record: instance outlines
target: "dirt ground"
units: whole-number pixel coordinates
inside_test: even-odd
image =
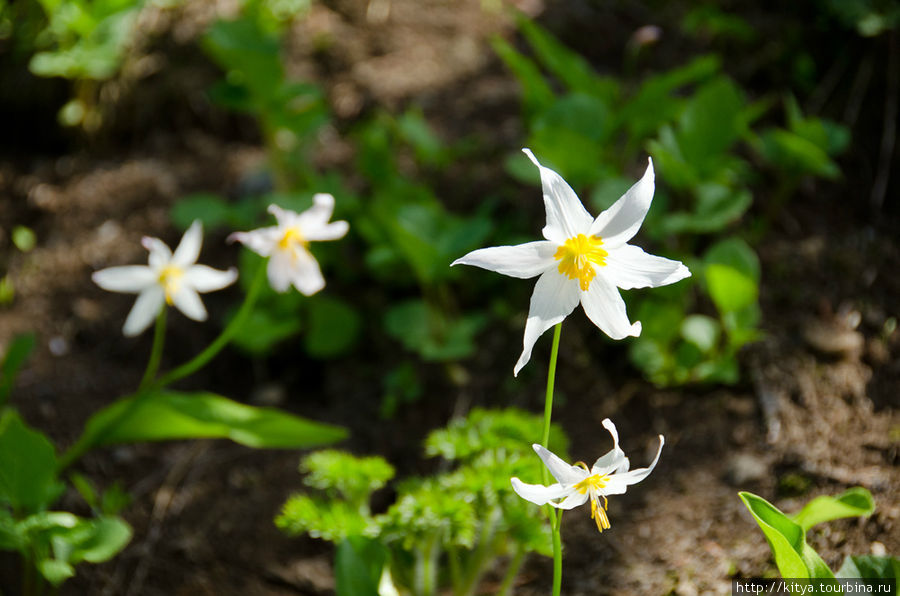
[[[900,333],[891,330],[889,320],[900,316],[900,251],[896,205],[874,213],[843,199],[856,180],[851,172],[843,182],[804,187],[758,244],[763,270],[761,293],[765,338],[742,353],[742,383],[734,387],[659,389],[643,381],[627,363],[623,347],[610,344],[577,312],[562,332],[556,418],[571,436],[573,457],[588,460],[610,447],[601,419],[612,417],[634,465],[649,463],[660,433],[667,441],[655,474],[625,495],[610,500],[611,530],[599,536],[584,510],[565,515],[565,595],[728,593],[732,577],[761,576],[774,570],[766,542],[736,494],[749,489],[791,512],[815,496],[861,485],[871,490],[878,508],[869,519],[836,521],[810,532],[811,543],[834,569],[850,554],[900,553],[900,417]],[[265,158],[244,122],[222,122],[204,108],[152,125],[159,80],[151,77],[132,88],[148,102],[129,137],[119,124],[103,145],[60,154],[21,154],[0,164],[0,228],[22,223],[34,229],[39,245],[26,255],[12,249],[8,238],[0,237],[0,261],[15,282],[16,300],[0,310],[0,348],[17,332],[36,331],[39,346],[19,380],[12,398],[30,424],[49,432],[60,446],[71,445],[89,414],[137,385],[149,349],[150,335],[126,340],[119,331],[131,298],[103,292],[89,281],[93,269],[144,260],[139,238],[146,233],[177,242],[167,211],[179,197],[198,190],[231,193]],[[61,594],[140,595],[332,595],[331,546],[312,539],[287,539],[271,523],[288,494],[301,488],[297,452],[255,451],[228,442],[199,442],[120,447],[90,454],[80,468],[103,487],[119,479],[135,499],[125,515],[136,531],[133,541],[117,559],[103,565],[82,567]],[[311,17],[299,25],[288,53],[293,74],[323,82],[337,116],[348,121],[379,104],[393,109],[416,102],[445,137],[470,134],[490,139],[497,159],[470,174],[486,184],[504,185],[500,157],[522,137],[516,85],[490,51],[489,35],[512,29],[508,18],[484,11],[480,2],[386,0],[388,15],[364,11],[365,2],[336,1],[314,6]],[[428,469],[418,455],[425,432],[474,405],[514,405],[540,411],[548,342],[539,342],[530,369],[511,385],[507,375],[520,348],[521,328],[487,329],[478,355],[464,363],[469,382],[453,385],[436,365],[422,365],[428,396],[378,426],[378,373],[399,358],[400,347],[381,337],[348,360],[310,362],[290,351],[255,363],[227,350],[188,384],[347,426],[351,451],[383,454],[407,475]],[[171,316],[165,366],[180,363],[207,344],[217,328],[193,323]],[[516,595],[546,594],[552,574],[550,560],[532,557],[523,569]],[[624,9],[602,45],[621,48],[649,13]],[[183,17],[169,23],[169,44],[187,44],[195,24],[211,16],[190,2]],[[207,235],[203,261],[223,269],[236,260],[237,248]],[[577,20],[587,4],[575,3],[568,13],[551,4],[543,17],[557,32]],[[228,291],[204,297],[214,320],[237,295]],[[186,100],[216,74],[208,64],[192,84],[185,78]],[[324,57],[308,41],[325,34],[336,40]],[[338,143],[320,159],[340,164],[347,151]],[[488,577],[480,592],[492,594],[497,578]],[[519,8],[537,13],[542,4],[522,1]],[[76,495],[68,495],[62,504],[80,511]],[[0,577],[10,572],[12,560],[2,557]],[[453,188],[438,190],[451,208]]]

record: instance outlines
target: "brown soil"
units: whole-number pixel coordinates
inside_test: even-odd
[[[743,353],[743,384],[730,388],[657,389],[626,365],[623,348],[604,341],[580,315],[565,324],[560,359],[557,419],[573,438],[572,455],[587,460],[609,447],[601,419],[611,417],[617,423],[624,448],[637,466],[652,458],[657,433],[667,437],[658,470],[645,482],[610,502],[611,530],[599,536],[584,510],[565,514],[565,594],[720,594],[728,591],[732,577],[764,575],[774,570],[767,545],[736,494],[749,489],[791,512],[816,495],[837,493],[857,484],[872,490],[878,509],[869,519],[836,521],[810,533],[811,543],[835,569],[847,554],[900,553],[897,389],[900,384],[900,332],[885,333],[887,320],[900,316],[900,255],[896,221],[869,222],[853,207],[833,199],[824,213],[811,192],[787,207],[785,225],[772,228],[759,247],[763,268],[762,301],[766,338]],[[182,195],[201,190],[229,193],[264,160],[261,150],[245,139],[227,141],[201,130],[210,116],[193,114],[190,128],[149,133],[140,149],[85,151],[49,158],[23,156],[0,167],[0,222],[4,231],[21,222],[36,231],[39,245],[26,255],[12,249],[8,237],[0,237],[3,258],[17,291],[14,304],[0,309],[0,348],[20,331],[36,331],[39,346],[19,379],[12,401],[32,425],[49,432],[61,447],[71,445],[90,413],[137,386],[149,347],[149,334],[132,341],[118,333],[132,299],[103,292],[89,282],[93,269],[144,260],[138,239],[146,233],[176,242],[167,208]],[[112,563],[82,567],[62,594],[157,595],[184,594],[332,594],[331,546],[311,539],[287,539],[271,521],[288,494],[301,488],[296,452],[258,452],[223,441],[121,447],[88,455],[80,468],[103,487],[119,479],[135,499],[125,515],[136,531],[131,545]],[[482,10],[479,2],[382,0],[390,9],[387,18],[369,3],[335,1],[321,5],[296,30],[289,52],[292,73],[324,83],[336,113],[347,122],[375,106],[422,105],[443,136],[481,135],[498,156],[521,138],[516,86],[491,53],[487,36],[510,29],[509,19]],[[227,350],[186,387],[205,387],[247,402],[275,401],[284,409],[351,428],[351,450],[385,455],[408,474],[428,468],[418,457],[423,434],[473,405],[516,405],[540,411],[548,341],[539,342],[530,368],[513,384],[508,377],[519,349],[521,328],[488,329],[481,353],[464,365],[469,382],[454,385],[437,366],[423,366],[429,398],[411,405],[394,420],[377,425],[379,370],[395,361],[400,348],[382,339],[352,360],[311,363],[290,342],[275,359],[252,363]],[[201,349],[215,334],[216,325],[200,325],[171,316],[165,366],[179,363]],[[550,561],[532,557],[522,573],[516,594],[546,594],[551,576]],[[207,235],[203,261],[222,268],[235,261],[237,250]],[[487,184],[504,185],[499,158],[467,174]],[[206,300],[215,320],[238,295],[228,290]],[[474,199],[454,198],[452,187],[438,190],[451,209]],[[347,149],[339,146],[321,159],[343,162]],[[78,498],[69,494],[62,505],[80,510]],[[314,41],[326,36],[330,45],[323,55]],[[637,21],[644,16],[636,10],[622,19]],[[11,561],[0,559],[4,574]]]

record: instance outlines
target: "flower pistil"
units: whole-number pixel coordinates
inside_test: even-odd
[[[602,248],[603,241],[601,237],[595,235],[587,236],[583,234],[579,234],[566,240],[556,251],[554,258],[559,261],[558,269],[559,273],[573,280],[578,279],[581,291],[587,291],[596,274],[594,266],[606,266],[606,259],[608,252]]]

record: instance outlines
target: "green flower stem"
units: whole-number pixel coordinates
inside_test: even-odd
[[[547,387],[546,391],[542,445],[545,449],[549,447],[549,442],[551,423],[556,369],[562,321],[554,327],[554,333],[548,370]],[[547,504],[546,509],[551,522],[554,566],[553,591],[553,596],[559,596],[561,587],[562,567],[562,556],[560,531],[561,519],[561,512]],[[542,478],[544,486],[549,484],[549,471],[546,466],[542,466]]]
[[[524,562],[527,551],[523,548],[517,547],[514,555],[510,562],[499,590],[496,596],[510,596],[516,578]]]
[[[194,358],[162,376],[153,386],[160,388],[164,387],[195,372],[206,364],[220,351],[225,347],[249,315],[255,302],[266,280],[266,266],[261,264],[253,280],[243,303],[234,318],[211,344]]]
[[[147,387],[156,375],[160,363],[164,345],[166,321],[167,317],[167,309],[163,307],[157,317],[154,331],[153,342],[150,357],[146,368],[138,388],[138,393]]]

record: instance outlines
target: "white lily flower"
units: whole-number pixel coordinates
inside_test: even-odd
[[[528,484],[514,477],[510,480],[516,493],[523,498],[538,505],[548,504],[559,509],[569,510],[591,500],[591,514],[600,532],[611,527],[606,512],[608,495],[625,494],[628,486],[640,482],[650,474],[657,464],[664,442],[664,437],[659,435],[660,444],[657,454],[649,467],[629,471],[630,462],[619,446],[617,429],[608,417],[602,423],[612,436],[614,443],[613,449],[598,459],[590,469],[582,462],[570,465],[537,443],[532,446],[558,483],[549,486]]]
[[[532,296],[523,341],[523,351],[514,369],[515,376],[529,360],[534,343],[546,330],[560,322],[580,303],[590,320],[607,335],[616,340],[641,334],[641,322],[629,323],[626,306],[617,289],[628,289],[668,285],[690,276],[690,271],[680,262],[648,254],[638,247],[627,243],[638,231],[649,209],[654,191],[654,173],[651,159],[643,177],[614,204],[596,218],[592,218],[570,186],[554,171],[540,165],[530,150],[522,150],[540,170],[547,221],[542,231],[545,240],[513,246],[503,246],[475,250],[452,263],[476,266],[517,278],[539,277]]]
[[[286,292],[291,285],[308,297],[324,288],[325,281],[317,262],[309,250],[309,242],[336,240],[346,235],[350,225],[345,221],[329,222],[334,208],[334,196],[326,193],[319,193],[313,196],[313,206],[300,214],[279,207],[273,204],[267,210],[276,217],[277,225],[246,232],[238,232],[231,235],[229,241],[237,240],[262,257],[270,257],[267,269],[268,280],[272,288],[278,292]]]
[[[113,267],[93,272],[92,279],[97,285],[108,291],[126,293],[137,293],[138,297],[127,317],[123,329],[124,336],[135,336],[144,331],[154,320],[166,304],[173,305],[189,318],[198,321],[207,319],[207,312],[198,294],[223,289],[238,279],[235,267],[224,272],[196,263],[202,244],[202,223],[197,219],[186,231],[174,253],[162,240],[150,237],[143,237],[142,244],[149,252],[148,266],[138,265]]]

